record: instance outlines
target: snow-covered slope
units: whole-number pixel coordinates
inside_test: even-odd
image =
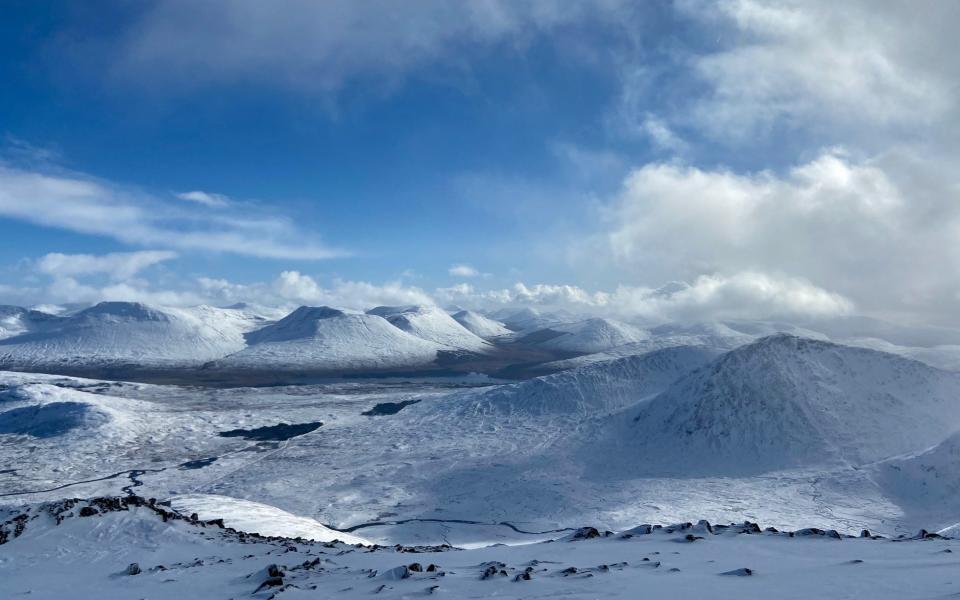
[[[551,326],[547,330],[559,333],[556,337],[542,336],[548,339],[537,344],[542,347],[566,352],[593,353],[609,350],[627,344],[636,343],[649,339],[650,335],[646,331],[628,324],[604,318],[593,318],[569,324]],[[534,332],[531,336],[536,336],[538,332]]]
[[[279,321],[262,329],[247,334],[248,347],[216,362],[211,366],[233,369],[293,369],[326,370],[388,368],[430,364],[436,359],[437,351],[445,347],[404,332],[380,316],[369,314],[352,314],[328,307],[309,307],[303,306]]]
[[[892,600],[954,597],[959,541],[924,537],[896,540],[841,536],[838,532],[817,530],[781,531],[763,529],[767,523],[643,525],[616,534],[589,527],[551,534],[555,541],[458,549],[448,546],[394,546],[364,547],[249,535],[217,523],[190,519],[140,497],[114,497],[32,504],[0,513],[0,579],[4,597],[37,599],[94,598],[99,600],[225,598],[425,598],[569,599],[708,598],[722,600],[849,598]]]
[[[57,319],[56,316],[46,313],[15,306],[4,305],[0,305],[0,340],[12,337],[26,333]]]
[[[677,347],[637,356],[633,356],[532,379],[521,383],[506,385],[483,391],[466,393],[449,403],[435,403],[433,412],[462,416],[506,415],[530,418],[546,415],[559,415],[570,418],[597,417],[637,403],[662,391],[680,377],[706,364],[720,353],[715,350],[693,347]]]
[[[894,457],[870,466],[876,481],[886,492],[909,510],[936,517],[948,514],[953,514],[952,522],[960,521],[960,432],[951,435],[937,445],[916,453]],[[960,533],[958,526],[955,533]]]
[[[137,401],[90,393],[43,383],[6,386],[0,390],[0,436],[19,436],[35,445],[43,442],[58,445],[63,449],[71,448],[72,444],[83,443],[82,438],[106,443],[108,439],[116,441],[133,438],[144,428],[138,413],[142,403]]]
[[[568,323],[578,320],[575,316],[565,312],[543,312],[533,307],[519,309],[504,308],[494,312],[489,316],[503,323],[513,331],[532,331],[563,323]]]
[[[452,315],[452,318],[465,328],[477,336],[486,339],[490,339],[509,334],[512,332],[503,323],[469,310],[462,310]]]
[[[663,338],[686,338],[713,345],[734,347],[754,341],[758,336],[735,329],[726,324],[717,322],[704,322],[700,323],[671,323],[654,327],[650,331],[653,336]]]
[[[855,346],[872,349],[902,356],[919,361],[937,368],[954,371],[960,371],[960,345],[945,345],[929,347],[904,346],[895,344],[878,338],[851,338],[838,341],[846,345]]]
[[[170,498],[171,507],[183,515],[189,515],[196,513],[201,520],[222,519],[226,527],[231,527],[240,531],[268,536],[278,536],[290,538],[300,538],[322,542],[331,542],[335,540],[348,544],[360,544],[371,545],[369,541],[361,537],[331,529],[311,518],[298,516],[269,505],[242,499],[216,495],[200,494],[185,494]]]
[[[650,473],[671,473],[686,476],[709,473],[755,473],[779,468],[800,467],[834,462],[860,464],[923,448],[960,427],[960,376],[893,355],[778,334],[730,352],[712,364],[685,377],[645,405],[627,414],[631,423],[619,434],[631,437],[635,445],[634,454],[628,458],[635,470]]]
[[[103,302],[71,316],[51,319],[20,335],[0,340],[0,366],[15,368],[52,367],[71,368],[113,365],[172,366],[199,364],[236,351],[244,346],[243,333],[256,324],[238,311],[201,306],[192,308],[164,308],[129,302]]]
[[[439,307],[431,306],[413,306],[397,307],[381,306],[370,310],[366,313],[384,318],[398,328],[419,338],[457,350],[464,350],[472,352],[487,352],[491,345],[470,331]]]

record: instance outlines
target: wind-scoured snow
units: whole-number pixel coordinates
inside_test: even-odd
[[[688,476],[710,473],[746,474],[778,469],[834,463],[857,465],[928,447],[931,439],[940,439],[960,427],[960,376],[893,355],[778,334],[729,352],[712,364],[685,377],[645,405],[628,414],[630,423],[622,434],[631,437],[636,449],[625,460],[634,462],[637,471]]]
[[[503,323],[469,310],[462,310],[452,315],[452,318],[465,328],[474,334],[484,339],[492,339],[512,333]]]
[[[248,347],[216,362],[212,366],[228,369],[341,370],[390,368],[431,364],[436,359],[438,350],[446,348],[439,344],[419,338],[396,327],[380,316],[369,314],[354,314],[327,307],[309,307],[303,306],[279,321],[247,335]]]
[[[383,317],[393,325],[406,332],[419,338],[445,346],[453,350],[462,350],[481,353],[490,350],[491,346],[483,339],[466,328],[443,310],[434,306],[414,306],[396,307],[382,306],[368,310],[367,314]]]

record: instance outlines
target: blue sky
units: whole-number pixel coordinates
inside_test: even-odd
[[[653,319],[824,315],[854,311],[941,320],[957,300],[960,258],[939,251],[957,232],[957,184],[935,167],[956,158],[956,68],[950,59],[958,10],[946,1],[909,12],[892,3],[722,1],[631,2],[285,2],[270,9],[254,1],[196,3],[176,1],[98,4],[96,12],[68,2],[13,2],[0,25],[0,266],[0,300],[19,304],[87,302],[114,297],[162,302],[365,303],[414,300],[487,306],[508,303],[563,305]],[[686,282],[680,294],[656,291],[670,281]],[[891,276],[903,281],[899,293],[885,288]]]

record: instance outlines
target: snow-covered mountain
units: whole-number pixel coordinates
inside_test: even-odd
[[[773,335],[728,353],[713,363],[681,379],[657,397],[626,414],[630,422],[620,434],[630,437],[634,446],[630,469],[647,473],[669,473],[686,476],[709,473],[746,474],[775,469],[834,463],[861,464],[924,448],[960,427],[960,375],[942,371],[898,356],[785,335]]]
[[[496,387],[485,391],[473,392],[457,397],[452,402],[435,405],[435,412],[455,415],[459,418],[466,416],[513,416],[528,418],[546,415],[559,415],[570,418],[598,417],[642,401],[664,390],[680,377],[710,362],[721,352],[716,350],[697,347],[675,347],[637,356],[632,356],[532,379],[524,382]]]
[[[960,371],[960,345],[944,345],[928,347],[906,346],[899,345],[877,338],[851,338],[838,341],[846,345],[868,348],[888,353],[895,354],[919,361],[937,368],[954,371]]]
[[[470,331],[439,307],[431,306],[408,306],[400,307],[380,306],[367,311],[367,314],[382,317],[396,327],[419,338],[444,346],[452,350],[463,350],[471,352],[486,352],[491,348],[490,344]]]
[[[58,319],[54,315],[35,310],[32,310],[16,306],[0,305],[0,340],[23,334],[31,331],[49,322]]]
[[[382,317],[374,314],[355,314],[328,307],[312,307],[302,306],[283,319],[246,335],[248,347],[214,362],[211,366],[220,368],[261,370],[266,369],[340,370],[390,368],[430,364],[436,359],[438,350],[445,350],[445,346],[419,338],[396,327]]]
[[[477,336],[487,340],[506,335],[513,333],[503,323],[469,310],[462,310],[452,315],[452,318],[465,328]]]
[[[191,308],[164,308],[130,302],[104,302],[70,316],[46,318],[19,335],[0,340],[0,366],[11,368],[65,368],[119,365],[160,366],[197,365],[241,349],[244,345],[243,333],[262,323],[240,311],[202,306]]]
[[[882,461],[871,466],[874,478],[887,494],[897,499],[900,504],[909,510],[934,517],[952,513],[955,521],[960,521],[960,432],[956,432],[935,445],[919,452],[898,456]],[[960,532],[960,523],[958,523],[954,535]]]
[[[628,344],[644,341],[650,339],[650,334],[644,330],[622,322],[603,318],[593,318],[573,323],[557,325],[529,334],[526,339],[542,339],[543,341],[536,342],[538,346],[558,351],[587,354],[605,351]]]
[[[491,317],[503,323],[510,329],[514,331],[532,331],[563,323],[568,323],[578,320],[576,316],[564,311],[550,312],[544,312],[532,307],[518,308],[506,308],[498,310],[490,314]]]

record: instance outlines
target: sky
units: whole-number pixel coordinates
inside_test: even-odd
[[[275,305],[322,304],[361,308],[382,304],[432,303],[484,308],[512,305],[556,307],[650,321],[758,318],[800,319],[862,314],[910,322],[955,325],[960,293],[960,40],[960,2],[692,0],[629,2],[621,0],[327,1],[98,2],[95,8],[69,1],[6,1],[0,27],[0,290],[0,304],[41,305],[133,300],[168,305],[255,303]]]

